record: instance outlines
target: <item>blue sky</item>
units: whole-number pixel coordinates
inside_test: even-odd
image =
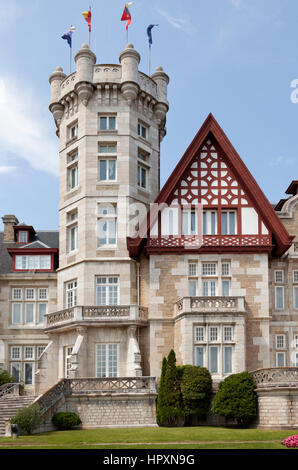
[[[291,180],[298,179],[298,105],[291,102],[291,81],[298,78],[298,2],[290,0],[171,0],[136,0],[131,7],[132,21],[128,38],[143,57],[139,68],[147,74],[148,68],[148,46],[145,27],[152,22],[160,24],[153,32],[152,66],[162,65],[170,77],[169,94],[170,109],[167,124],[168,133],[162,144],[161,163],[161,183],[163,184],[208,114],[212,112],[271,202],[278,202]],[[93,15],[92,49],[97,53],[97,63],[118,63],[118,57],[125,45],[125,23],[120,22],[124,4],[123,0],[112,0],[105,2],[98,0],[14,0],[7,1],[0,0],[1,13],[0,26],[1,59],[0,70],[0,215],[11,213],[38,229],[58,229],[58,142],[52,117],[48,110],[49,92],[48,76],[59,64],[68,72],[68,46],[60,37],[72,23],[77,27],[74,37],[74,50],[78,49],[88,38],[88,26],[81,14],[91,3]]]

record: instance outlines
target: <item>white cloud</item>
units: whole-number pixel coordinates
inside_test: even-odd
[[[8,166],[0,165],[0,174],[14,173],[17,169],[15,166]]]
[[[160,14],[173,28],[183,30],[183,31],[188,33],[192,33],[195,31],[195,27],[192,24],[188,17],[184,16],[185,17],[175,17],[171,16],[168,12],[159,8],[155,8],[155,9],[159,15]]]
[[[272,167],[283,166],[287,166],[287,167],[295,165],[296,166],[298,162],[297,158],[278,156],[276,157],[270,161],[269,165]]]
[[[7,155],[26,160],[34,169],[48,172],[58,176],[58,140],[55,135],[50,136],[51,129],[48,129],[48,121],[43,117],[41,109],[38,107],[40,102],[34,92],[22,82],[18,83],[9,78],[0,78],[0,146],[1,152],[2,168],[7,168],[1,172],[8,172],[7,167],[14,168],[7,164]],[[3,161],[3,156],[6,160],[5,164]]]

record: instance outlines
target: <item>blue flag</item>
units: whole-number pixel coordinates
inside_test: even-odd
[[[76,28],[73,26],[71,26],[69,30],[62,36],[62,39],[66,40],[68,43],[71,49],[72,45],[72,35]]]
[[[158,24],[150,24],[147,28],[147,34],[149,42],[149,46],[151,47],[152,43],[152,29],[154,26],[158,26]]]

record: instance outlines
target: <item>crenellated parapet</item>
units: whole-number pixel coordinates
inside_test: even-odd
[[[63,116],[67,118],[76,114],[80,105],[87,106],[91,98],[96,98],[98,105],[118,105],[120,98],[129,106],[133,106],[138,112],[143,113],[151,119],[155,120],[161,132],[161,138],[165,133],[166,114],[169,108],[167,97],[167,86],[169,82],[169,77],[159,66],[151,77],[139,71],[140,55],[129,42],[119,57],[120,64],[96,64],[96,57],[87,44],[83,44],[79,51],[75,55],[76,71],[67,76],[59,66],[49,78],[51,88],[51,98],[49,107],[54,117],[58,132]]]

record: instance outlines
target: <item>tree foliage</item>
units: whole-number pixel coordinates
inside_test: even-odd
[[[157,402],[157,412],[156,410],[157,422],[160,426],[161,425],[165,422],[165,414],[164,412],[166,404],[166,397],[165,380],[165,376],[167,365],[167,361],[166,357],[164,357],[162,363],[161,375],[160,379],[158,395]]]
[[[206,368],[198,366],[186,365],[182,367],[181,388],[183,412],[187,422],[192,415],[195,415],[200,418],[205,418],[210,409],[210,404],[212,393],[212,380],[210,372]]]
[[[15,382],[15,378],[8,373],[8,371],[1,369],[0,370],[0,386],[5,384],[8,383],[13,383]]]
[[[215,414],[226,417],[228,419],[236,419],[239,426],[247,426],[257,415],[257,396],[254,390],[255,384],[251,375],[247,372],[242,372],[242,373],[230,375],[219,385],[219,389],[213,401],[212,410]]]
[[[25,433],[30,434],[38,427],[41,421],[41,413],[40,408],[38,404],[32,404],[27,407],[20,409],[13,418],[9,419],[12,424],[17,424],[21,434]]]

